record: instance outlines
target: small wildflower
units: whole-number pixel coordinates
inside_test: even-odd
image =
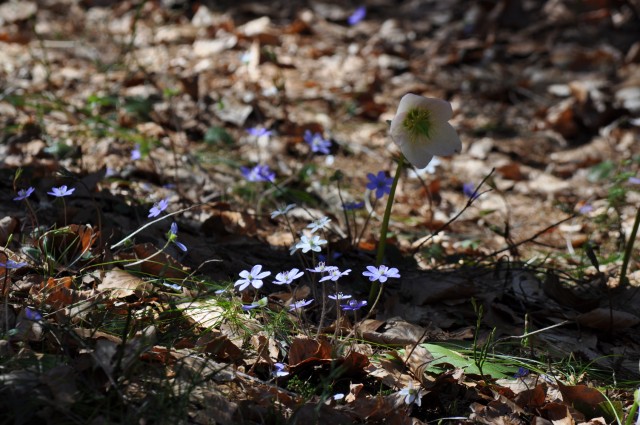
[[[56,197],[63,197],[71,195],[75,190],[75,188],[72,188],[68,189],[66,185],[63,185],[58,188],[52,188],[51,192],[46,192],[49,194]]]
[[[343,311],[355,311],[360,309],[368,304],[366,300],[360,301],[358,301],[354,299],[355,300],[351,300],[347,302],[349,303],[340,306]]]
[[[155,203],[149,211],[148,217],[150,218],[153,217],[157,217],[163,211],[168,207],[169,203],[168,199],[163,199],[156,203]]]
[[[251,128],[247,129],[247,131],[251,136],[258,137],[267,136],[271,136],[272,132],[263,127],[253,127],[255,128]]]
[[[13,260],[9,259],[4,263],[0,262],[0,267],[3,267],[7,269],[18,269],[24,267],[28,265],[28,263],[24,262],[17,262]]]
[[[343,400],[345,398],[345,394],[343,393],[337,393],[332,396],[333,400],[338,401]]]
[[[18,197],[13,198],[13,200],[17,201],[21,201],[26,199],[33,193],[35,189],[32,187],[27,188],[29,189],[20,189],[17,193]]]
[[[477,198],[481,195],[476,192],[475,186],[474,184],[469,182],[470,183],[464,183],[463,186],[463,192],[466,196],[472,200],[478,199]]]
[[[361,6],[354,11],[352,15],[349,16],[348,21],[349,25],[353,26],[362,21],[366,16],[367,11],[365,6]]]
[[[316,273],[321,273],[333,271],[339,269],[335,266],[329,266],[325,265],[325,262],[320,261],[316,267],[311,269],[307,269],[308,271]]]
[[[375,175],[369,172],[367,175],[369,182],[366,187],[370,190],[376,190],[375,195],[377,199],[382,198],[386,194],[390,193],[391,186],[393,182],[393,178],[387,177],[384,171],[380,171]]]
[[[289,306],[289,310],[292,311],[299,309],[300,309],[307,306],[313,302],[313,299],[309,300],[302,299],[302,300],[294,302]]]
[[[168,240],[173,243],[181,250],[184,252],[187,252],[187,247],[182,243],[177,240],[177,237],[178,227],[176,222],[173,222],[167,235]]]
[[[636,177],[629,177],[628,182],[632,184],[640,184],[640,178]]]
[[[30,307],[26,307],[25,310],[25,317],[27,320],[36,321],[42,320],[42,316],[37,310],[33,309]]]
[[[530,372],[529,370],[523,367],[519,367],[517,372],[512,376],[515,378],[523,378],[529,374]]]
[[[337,268],[328,272],[330,273],[319,280],[321,282],[329,280],[336,282],[340,277],[347,275],[351,272],[351,269],[348,269],[342,272]]]
[[[265,297],[253,302],[249,305],[244,305],[241,307],[243,311],[249,311],[253,309],[266,306],[268,303],[268,301],[266,297]]]
[[[450,103],[441,99],[429,98],[409,93],[402,97],[396,115],[391,122],[390,133],[393,140],[398,146],[408,161],[417,168],[423,168],[427,166],[434,155],[445,156],[461,151],[461,141],[455,130],[448,122],[453,114]]]
[[[347,211],[362,209],[364,206],[364,202],[347,202],[343,204],[343,209]]]
[[[271,213],[271,219],[275,219],[277,217],[281,215],[285,215],[290,211],[296,207],[296,204],[290,204],[282,208],[277,209]]]
[[[289,375],[289,372],[285,371],[286,365],[280,362],[274,364],[275,369],[272,373],[274,377],[283,377]]]
[[[342,294],[344,293],[340,292],[335,295],[328,295],[328,298],[335,300],[346,300],[352,298],[352,296],[350,295]]]
[[[311,233],[314,233],[319,230],[323,230],[327,228],[328,224],[331,220],[331,219],[325,216],[324,216],[319,219],[311,223],[306,227],[310,229],[311,229]]]
[[[250,272],[245,270],[239,273],[239,276],[243,279],[240,279],[235,282],[234,287],[238,287],[239,291],[243,291],[245,289],[250,285],[257,289],[263,286],[263,282],[262,279],[270,275],[272,272],[266,271],[261,273],[262,265],[254,265]]]
[[[248,181],[253,182],[264,182],[262,181],[275,182],[275,173],[266,165],[262,165],[258,164],[252,168],[245,167],[241,167],[241,173]]]
[[[295,280],[304,275],[304,273],[300,271],[296,268],[294,268],[289,271],[281,272],[276,275],[276,280],[272,283],[279,285],[287,284],[288,285],[292,283]]]
[[[331,141],[322,138],[321,133],[312,133],[308,130],[305,130],[304,137],[304,141],[310,146],[313,153],[319,153],[327,155],[330,153]]]
[[[386,282],[388,278],[400,278],[399,270],[396,268],[390,268],[384,265],[380,265],[378,268],[371,266],[367,266],[367,271],[361,273],[365,276],[368,277],[370,281],[378,281],[382,283]]]
[[[302,235],[300,241],[295,246],[296,250],[301,248],[304,254],[310,251],[319,252],[321,251],[321,245],[328,243],[326,240],[322,239],[318,236],[313,236],[310,240],[306,235]]]
[[[182,286],[178,284],[174,284],[167,282],[163,282],[163,285],[167,287],[176,291],[182,291]]]
[[[142,156],[139,143],[138,145],[137,143],[132,151],[131,150],[130,159],[133,161],[141,159]]]
[[[579,213],[582,214],[587,214],[592,211],[593,211],[594,207],[590,204],[586,203],[585,204],[581,206],[578,210]]]
[[[410,405],[415,403],[419,408],[421,405],[421,398],[425,395],[425,391],[419,387],[414,387],[413,383],[414,382],[410,381],[408,386],[399,391],[399,395],[404,396],[404,400],[405,404]]]

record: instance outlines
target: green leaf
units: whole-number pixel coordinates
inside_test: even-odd
[[[494,378],[511,378],[517,372],[517,367],[500,360],[490,357],[486,358],[482,368],[482,373],[476,364],[473,358],[454,350],[441,345],[431,344],[420,344],[425,348],[433,355],[434,359],[430,364],[427,370],[434,373],[440,373],[453,367],[464,369],[466,374],[481,374],[488,375]]]

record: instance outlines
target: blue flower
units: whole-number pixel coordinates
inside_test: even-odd
[[[66,185],[63,185],[58,188],[52,188],[51,192],[46,192],[49,194],[56,197],[63,197],[71,195],[75,190],[75,188],[72,188],[68,189]]]
[[[517,372],[512,376],[515,378],[522,378],[528,375],[530,372],[529,370],[523,367],[519,367]]]
[[[365,6],[361,6],[355,10],[353,14],[349,16],[348,21],[349,25],[353,26],[354,25],[362,21],[366,16],[367,11]]]
[[[42,316],[37,310],[33,309],[30,307],[26,307],[25,310],[25,316],[27,320],[36,321],[42,320]]]
[[[259,182],[264,181],[275,182],[275,173],[271,171],[267,165],[262,165],[258,164],[252,168],[245,167],[241,167],[241,173],[248,181],[253,182]]]
[[[263,127],[253,127],[255,128],[251,128],[247,129],[247,132],[252,136],[256,137],[267,136],[271,136],[272,132]]]
[[[366,300],[360,301],[358,301],[354,299],[355,300],[350,300],[347,304],[343,305],[340,306],[343,311],[355,311],[360,309],[368,304]]]
[[[632,184],[640,184],[640,178],[636,177],[629,177],[628,182]]]
[[[12,199],[16,201],[21,201],[26,199],[33,193],[35,189],[32,187],[27,188],[29,189],[20,189],[17,194],[19,195],[16,197]]]
[[[368,179],[369,179],[369,183],[366,185],[367,189],[376,191],[375,195],[378,199],[383,197],[385,194],[389,194],[394,179],[387,177],[384,171],[380,171],[375,175],[371,173],[366,174]]]
[[[313,302],[313,299],[309,300],[302,299],[302,300],[294,302],[289,306],[289,310],[292,311],[299,309],[300,309],[307,306]]]
[[[275,370],[272,372],[274,377],[283,377],[289,375],[289,372],[285,371],[286,364],[285,366],[284,364],[279,362],[274,364]]]
[[[384,265],[380,265],[378,268],[371,266],[367,266],[367,271],[362,273],[364,276],[369,277],[369,281],[380,281],[380,283],[386,282],[388,278],[400,278],[399,270],[396,268],[390,268]]]
[[[343,204],[343,209],[347,211],[361,209],[364,207],[364,202],[348,202]]]
[[[167,235],[168,240],[173,243],[181,250],[184,252],[187,252],[187,247],[182,243],[177,240],[177,237],[178,227],[176,222],[173,222]]]
[[[142,156],[140,148],[140,144],[136,144],[133,150],[131,151],[130,158],[133,161],[140,159]]]
[[[310,146],[313,153],[319,153],[327,155],[330,153],[331,141],[322,138],[321,133],[312,133],[308,130],[305,130],[304,137],[304,141]]]
[[[478,199],[477,198],[481,195],[476,192],[475,186],[474,184],[469,182],[470,183],[464,183],[463,186],[463,192],[466,196],[472,200]]]
[[[150,210],[148,216],[149,218],[153,217],[157,217],[163,211],[168,207],[169,203],[167,199],[162,199],[162,200],[154,204]]]

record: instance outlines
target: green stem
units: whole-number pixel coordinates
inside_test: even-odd
[[[376,259],[376,266],[379,266],[383,263],[386,246],[388,227],[396,189],[404,164],[404,158],[402,155],[399,161],[390,191],[381,227]],[[369,298],[369,303],[371,306],[378,296],[380,289],[380,285],[378,281],[374,281],[371,287]]]
[[[627,272],[628,265],[630,261],[633,250],[634,244],[640,223],[640,206],[637,210],[635,220],[632,231],[626,246],[620,277],[619,284],[621,285],[626,284],[627,280],[626,276]]]

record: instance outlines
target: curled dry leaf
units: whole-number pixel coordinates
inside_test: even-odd
[[[115,269],[107,272],[103,280],[96,288],[100,291],[110,291],[111,298],[125,298],[134,295],[140,298],[149,293],[153,288],[152,284],[148,283],[136,276],[126,271]]]

